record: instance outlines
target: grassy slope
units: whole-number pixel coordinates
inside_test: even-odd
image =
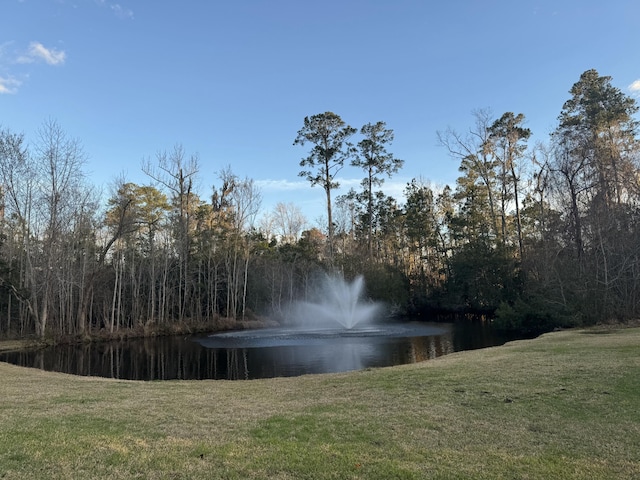
[[[366,478],[480,478],[579,479],[640,478],[640,328],[595,333],[572,331],[553,333],[531,341],[515,342],[502,347],[454,354],[424,363],[344,374],[252,381],[131,382],[69,376],[0,364],[0,479],[27,478],[239,478]]]

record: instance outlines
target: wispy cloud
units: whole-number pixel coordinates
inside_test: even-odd
[[[111,9],[118,17],[126,19],[133,19],[134,15],[132,10],[123,7],[119,4],[111,4],[110,7]]]
[[[131,9],[124,7],[120,4],[105,0],[96,0],[96,3],[101,6],[109,8],[116,16],[122,19],[133,19],[134,17],[133,11]]]
[[[276,180],[272,179],[262,179],[260,180],[255,180],[255,185],[263,192],[268,195],[272,195],[302,192],[306,194],[317,193],[323,198],[322,187],[317,185],[313,188],[309,182],[303,179],[294,181],[283,179]],[[400,202],[404,201],[404,192],[407,186],[408,180],[404,179],[387,180],[381,187],[385,194],[393,197]],[[341,177],[334,179],[340,184],[339,188],[334,190],[332,196],[336,198],[341,195],[346,195],[351,188],[360,192],[362,179]],[[431,186],[437,191],[438,187]]]
[[[0,44],[0,66],[7,63],[11,62],[11,63],[15,60],[15,56],[11,51],[13,47],[14,41],[6,41]]]
[[[301,180],[299,181],[292,181],[283,179],[279,180],[267,179],[257,180],[255,182],[256,186],[265,191],[273,192],[284,191],[293,191],[297,190],[306,189],[310,187],[309,182]]]
[[[66,53],[63,51],[45,47],[41,42],[31,42],[28,51],[17,59],[17,63],[33,63],[39,61],[43,61],[50,65],[60,65],[64,63],[66,58]]]
[[[10,49],[13,43],[12,41],[7,41],[0,44],[0,94],[17,94],[18,87],[23,83],[13,75],[6,73],[7,69],[6,65],[14,62],[14,58],[11,54]]]
[[[637,79],[628,86],[629,91],[633,94],[637,96],[640,96],[640,79]]]
[[[13,94],[17,92],[18,88],[22,82],[12,77],[0,77],[0,94]]]
[[[293,181],[285,179],[262,179],[255,181],[256,186],[265,191],[271,192],[284,191],[308,190],[312,187],[309,181],[301,179]],[[381,189],[393,196],[402,196],[409,180],[401,179],[390,181],[387,178]],[[352,188],[358,191],[361,187],[362,179],[341,177],[334,179],[341,185],[336,191],[337,194],[345,193]],[[323,189],[318,185],[312,188]]]
[[[0,94],[15,94],[23,84],[29,77],[29,73],[23,69],[16,69],[16,64],[20,64],[27,65],[42,62],[48,65],[57,66],[64,64],[66,57],[65,51],[45,47],[42,43],[35,41],[31,42],[27,49],[21,48],[16,46],[14,41],[8,41],[0,44]]]

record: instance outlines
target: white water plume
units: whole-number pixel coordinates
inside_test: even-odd
[[[341,327],[348,330],[371,321],[381,312],[381,305],[372,301],[364,299],[364,279],[361,274],[349,283],[340,275],[326,275],[313,301],[301,301],[294,304],[292,310],[292,323],[308,328],[316,328]]]

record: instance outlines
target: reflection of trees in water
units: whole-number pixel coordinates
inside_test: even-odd
[[[249,371],[247,359],[247,349],[232,349],[226,350],[227,358],[227,378],[230,379],[242,379],[240,378],[248,379],[249,375]]]
[[[213,350],[203,348],[187,339],[161,339],[136,340],[76,346],[61,346],[51,349],[6,354],[2,359],[18,365],[85,376],[100,376],[120,379],[143,380],[197,379],[209,378],[214,379],[239,379],[248,378],[249,369],[246,349]]]
[[[420,337],[413,337],[408,339],[409,350],[408,351],[409,361],[404,363],[416,363],[436,358],[454,351],[452,337],[453,336],[449,333],[438,336]]]

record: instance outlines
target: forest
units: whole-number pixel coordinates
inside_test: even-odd
[[[33,140],[6,127],[0,128],[0,337],[89,338],[93,336],[177,332],[277,317],[290,301],[306,297],[320,272],[338,271],[348,279],[363,274],[370,298],[385,302],[393,313],[419,315],[427,319],[457,315],[477,315],[492,319],[498,328],[534,334],[558,328],[637,318],[640,307],[640,162],[635,100],[611,84],[612,78],[587,69],[570,89],[567,101],[559,107],[556,127],[546,142],[530,145],[525,113],[507,112],[496,118],[487,110],[474,111],[468,126],[436,132],[444,153],[460,164],[456,185],[436,187],[417,177],[407,184],[402,200],[384,194],[384,180],[398,172],[404,161],[392,155],[393,132],[383,121],[354,128],[330,111],[305,118],[302,128],[290,138],[301,149],[300,176],[326,193],[326,225],[303,230],[304,218],[296,205],[280,204],[258,222],[261,195],[252,179],[238,177],[229,167],[222,170],[207,199],[194,192],[199,160],[179,145],[142,164],[149,183],[141,186],[118,178],[106,197],[86,181],[83,146],[52,120],[45,121]],[[339,170],[347,164],[362,169],[361,188],[334,198]]]

